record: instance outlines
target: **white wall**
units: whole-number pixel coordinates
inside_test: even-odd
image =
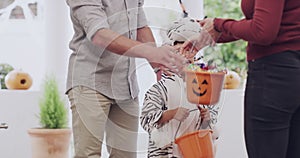
[[[45,0],[45,35],[44,39],[45,43],[45,69],[44,71],[48,74],[54,74],[57,78],[60,89],[63,91],[65,90],[65,86],[67,74],[67,66],[69,55],[71,52],[69,48],[69,42],[73,35],[73,29],[69,15],[69,9],[67,5],[65,0]]]
[[[31,158],[31,143],[29,135],[27,133],[27,129],[35,127],[39,127],[38,115],[39,109],[38,103],[41,96],[40,92],[32,91],[28,91],[26,92],[22,90],[20,91],[6,91],[2,90],[0,93],[0,123],[4,123],[8,124],[8,129],[0,129],[0,158]]]
[[[44,38],[43,21],[36,21],[14,20],[10,20],[8,21],[0,21],[0,63],[8,63],[16,69],[20,69],[30,74],[33,79],[32,89],[36,90],[39,89],[40,83],[44,73],[45,65],[45,61],[44,44],[43,40]]]
[[[16,69],[20,69],[30,74],[33,79],[33,84],[30,90],[39,90],[42,82],[46,74],[55,74],[63,92],[65,86],[67,63],[70,52],[68,44],[72,36],[72,28],[69,16],[69,11],[65,1],[59,0],[38,0],[38,16],[25,19],[9,19],[1,17],[0,20],[0,63],[7,63],[11,65]],[[36,1],[34,0],[16,0],[22,5]]]

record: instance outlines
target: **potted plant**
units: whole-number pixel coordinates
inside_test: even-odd
[[[67,127],[68,123],[68,113],[65,107],[65,102],[61,99],[58,88],[57,82],[54,77],[47,76],[45,81],[44,86],[43,96],[39,103],[40,109],[39,116],[40,120],[41,128],[32,128],[28,130],[28,134],[29,134],[31,138],[32,150],[32,158],[68,158],[69,154],[69,147],[70,141],[71,129]]]

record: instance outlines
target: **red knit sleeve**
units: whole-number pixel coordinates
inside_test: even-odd
[[[274,3],[274,0],[255,0],[254,13],[251,19],[243,19],[238,21],[230,19],[222,19],[216,18],[214,24],[216,29],[222,32],[225,35],[219,39],[220,42],[224,41],[228,41],[236,39],[242,39],[249,42],[255,43],[261,45],[268,45],[272,43],[276,38],[279,31],[285,0],[276,0]]]
[[[239,39],[240,38],[236,38],[230,34],[227,33],[223,31],[221,34],[221,36],[217,39],[217,43],[225,43],[235,41]],[[218,24],[223,21],[222,20],[217,18],[215,18],[214,21],[214,25],[215,29],[219,32],[222,32],[215,27],[220,25]]]

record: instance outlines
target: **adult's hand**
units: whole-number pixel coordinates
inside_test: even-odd
[[[170,71],[178,74],[179,73],[182,71],[185,64],[188,63],[187,59],[182,56],[182,55],[175,53],[177,51],[176,48],[166,45],[164,45],[164,46],[153,48],[151,53],[148,53],[147,57],[146,58],[150,63],[151,65],[159,66],[161,70],[166,71]]]
[[[213,20],[212,18],[206,18],[208,19],[200,20],[199,22],[203,29],[201,31],[199,35],[200,36],[195,36],[188,40],[181,46],[180,51],[181,53],[186,54],[188,53],[186,52],[190,52],[191,55],[189,56],[195,55],[195,52],[197,52],[203,48],[209,45],[214,45],[220,35],[220,32],[219,32],[214,29]]]
[[[184,64],[188,62],[184,57],[179,54],[175,54],[176,50],[177,49],[170,46],[166,46],[156,47],[154,43],[149,42],[147,43],[143,43],[139,41],[133,40],[119,34],[111,30],[107,29],[101,29],[95,34],[92,40],[92,43],[99,47],[104,48],[112,52],[117,54],[122,55],[133,57],[146,58],[153,67],[164,67],[172,72],[176,73],[180,73],[183,69]]]
[[[185,43],[181,46],[180,51],[183,54],[191,54],[188,56],[194,56],[198,51],[207,46],[212,44],[213,42],[212,38],[209,33],[205,30],[202,30],[198,36],[195,36],[188,40],[184,42]]]
[[[211,44],[214,45],[216,41],[217,41],[221,34],[221,32],[217,31],[214,26],[214,19],[212,18],[207,18],[199,21],[200,24],[207,33],[211,36],[212,42]]]

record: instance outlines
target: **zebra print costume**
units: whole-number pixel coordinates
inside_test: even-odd
[[[143,104],[142,111],[140,118],[142,128],[149,133],[148,154],[148,158],[178,158],[182,157],[175,143],[173,143],[175,139],[183,135],[197,130],[211,127],[211,123],[215,123],[218,109],[213,106],[209,106],[211,114],[211,121],[201,123],[200,111],[195,104],[192,104],[187,101],[185,86],[183,79],[176,75],[170,76],[162,75],[162,79],[151,87],[146,93]],[[177,107],[182,106],[186,108],[190,109],[190,115],[181,123],[174,119],[162,125],[156,124],[161,117],[164,111],[177,108]]]

